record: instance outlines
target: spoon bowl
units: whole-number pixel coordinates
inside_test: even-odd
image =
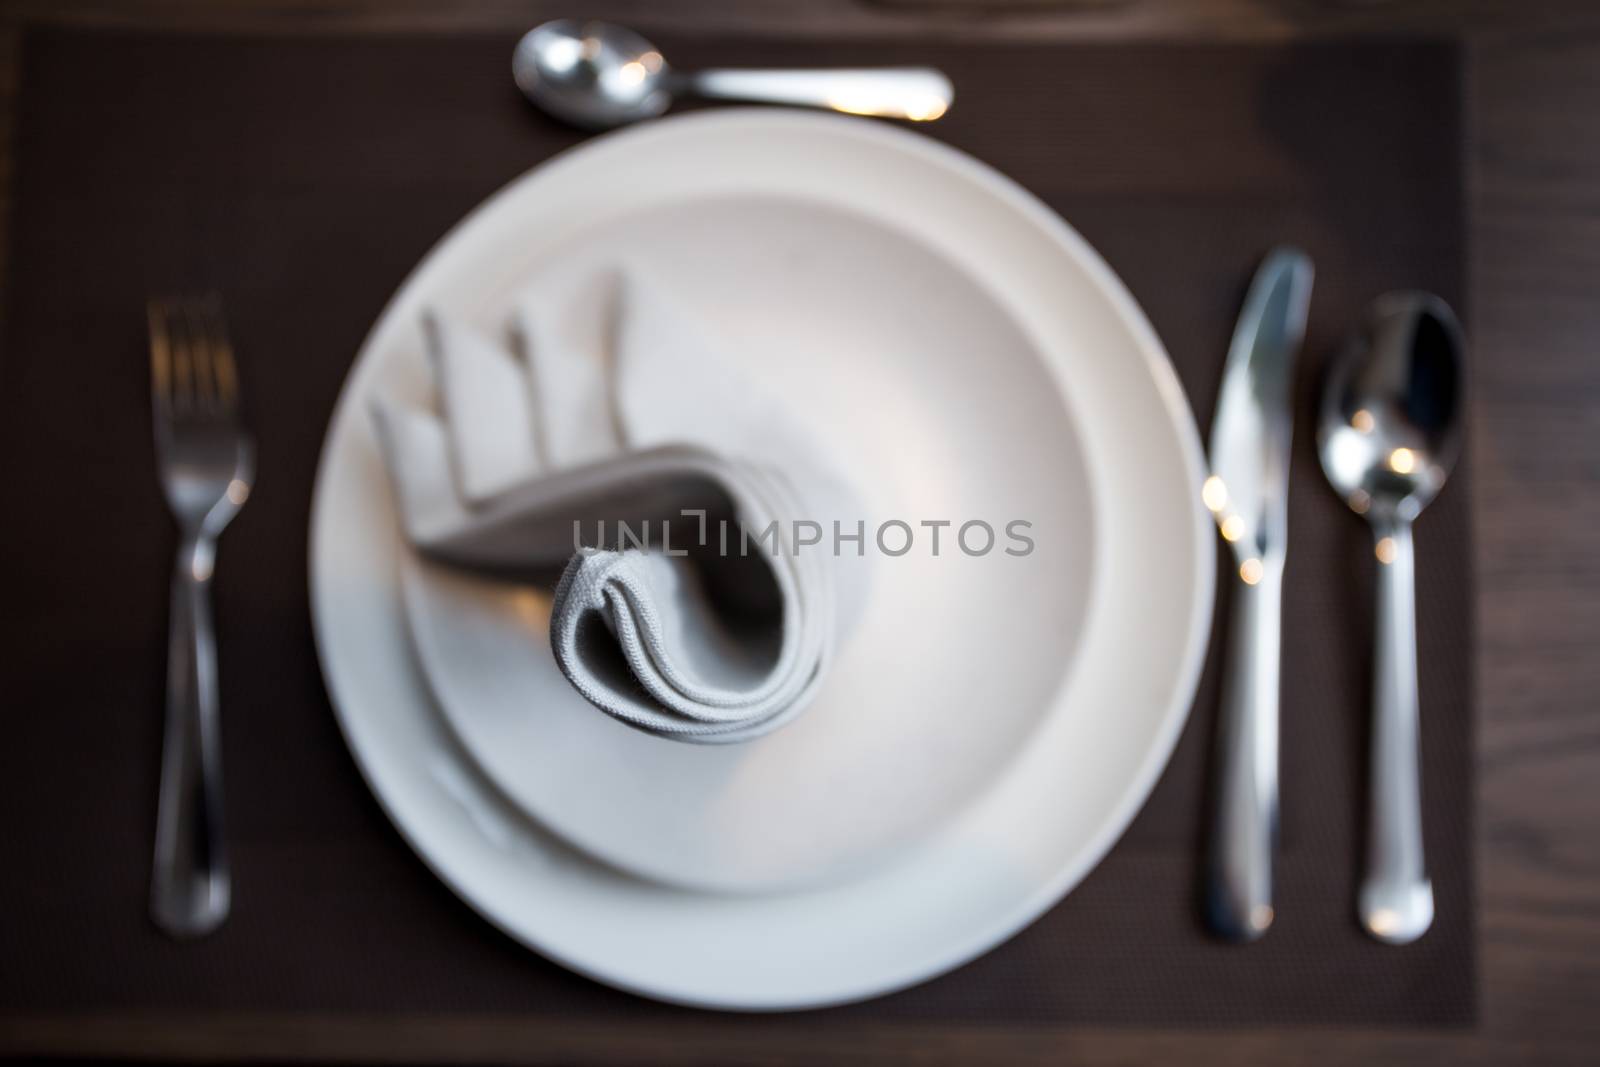
[[[1365,322],[1334,363],[1324,393],[1318,436],[1320,459],[1329,481],[1356,513],[1412,521],[1440,490],[1460,450],[1460,327],[1447,304],[1428,293],[1390,293],[1375,301]]]
[[[584,128],[603,129],[664,114],[673,96],[666,86],[670,72],[660,52],[645,38],[623,27],[601,22],[563,19],[544,23],[522,36],[513,54],[513,76],[519,88],[529,98],[556,117]]]

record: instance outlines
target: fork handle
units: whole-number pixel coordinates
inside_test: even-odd
[[[221,774],[216,658],[210,606],[210,587],[215,543],[204,536],[185,536],[178,555],[172,584],[166,717],[150,907],[157,925],[174,937],[195,937],[212,931],[226,918],[230,903],[230,880],[223,836]]]

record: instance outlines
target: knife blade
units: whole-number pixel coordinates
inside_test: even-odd
[[[1310,259],[1297,249],[1281,247],[1268,254],[1252,281],[1230,345],[1210,438],[1210,473],[1202,493],[1234,555],[1237,580],[1232,586],[1230,631],[1218,728],[1215,810],[1208,854],[1207,913],[1214,931],[1231,940],[1250,941],[1262,936],[1275,918],[1272,888],[1278,817],[1278,716],[1282,577],[1286,551],[1288,483],[1292,434],[1292,387],[1296,358],[1303,339],[1314,272]]]

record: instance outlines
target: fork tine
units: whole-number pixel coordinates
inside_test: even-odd
[[[190,341],[194,386],[194,398],[196,410],[210,412],[216,409],[213,373],[213,343],[209,321],[198,299],[188,298],[182,302],[182,315]]]
[[[150,342],[152,398],[163,411],[170,405],[171,397],[173,368],[172,353],[168,329],[166,308],[161,301],[151,300],[147,305]]]
[[[215,293],[210,293],[201,302],[202,313],[208,325],[209,346],[211,357],[211,368],[217,400],[223,412],[232,412],[237,402],[237,372],[232,348],[222,310],[220,297]]]
[[[190,322],[183,309],[183,301],[175,300],[164,303],[166,315],[165,319],[173,356],[173,388],[172,399],[174,408],[180,411],[187,411],[193,407],[194,397],[194,333]]]

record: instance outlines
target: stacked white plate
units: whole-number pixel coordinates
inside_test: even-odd
[[[659,121],[589,142],[518,179],[461,222],[414,270],[374,327],[345,386],[321,459],[310,538],[313,612],[324,673],[347,740],[378,799],[425,862],[477,911],[531,948],[596,979],[664,1000],[729,1009],[790,1009],[845,1002],[907,986],[964,963],[1024,927],[1068,892],[1113,844],[1153,787],[1188,713],[1209,628],[1213,573],[1211,522],[1200,503],[1201,451],[1185,399],[1159,342],[1125,289],[1089,246],[1043,205],[994,170],[920,135],[872,121],[766,110],[727,110]],[[433,307],[490,332],[500,331],[520,286],[551,262],[582,270],[624,258],[660,278],[761,381],[787,398],[849,468],[864,502],[872,570],[869,596],[819,700],[799,721],[748,745],[690,747],[636,733],[587,707],[558,673],[547,648],[547,591],[488,581],[420,561],[402,541],[367,411],[374,394],[427,397],[420,314]],[[920,543],[903,557],[878,554],[872,533],[892,519],[907,523]],[[997,531],[992,550],[969,556],[954,537],[972,519]],[[1005,533],[1018,520],[1032,551]]]

